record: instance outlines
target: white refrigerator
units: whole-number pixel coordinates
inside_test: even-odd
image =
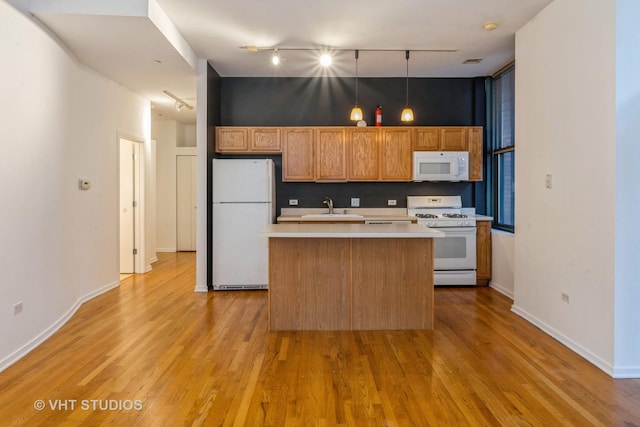
[[[267,289],[268,281],[268,238],[260,234],[260,231],[275,220],[275,188],[274,165],[272,159],[212,159],[212,195],[213,199],[212,212],[212,262],[213,290]]]

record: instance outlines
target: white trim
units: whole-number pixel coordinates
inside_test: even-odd
[[[511,308],[512,312],[520,316],[531,323],[536,326],[549,335],[603,371],[614,378],[621,378],[614,375],[618,370],[614,370],[614,367],[577,343],[570,338],[563,334],[544,322],[538,319],[514,304]]]
[[[513,301],[514,299],[514,295],[512,291],[501,285],[493,281],[489,282],[489,287],[497,291],[507,297]]]
[[[156,252],[163,253],[170,253],[177,252],[176,248],[156,248]]]
[[[152,264],[158,261],[158,258],[159,257],[155,256],[151,258],[150,263],[151,264]]]
[[[612,377],[618,379],[635,379],[640,378],[640,367],[636,366],[629,367],[616,367],[613,369],[613,373]]]
[[[93,291],[79,298],[71,308],[56,321],[42,332],[12,353],[0,361],[0,373],[21,359],[45,341],[61,328],[76,312],[82,304],[94,298],[119,286],[119,280]]]
[[[200,284],[196,284],[196,286],[194,290],[194,292],[207,292],[209,291],[207,287]]]

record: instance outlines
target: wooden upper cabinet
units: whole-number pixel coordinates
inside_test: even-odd
[[[283,154],[282,177],[283,181],[315,181],[314,154],[314,128],[283,128]]]
[[[440,151],[440,128],[434,127],[426,127],[422,128],[415,128],[414,145],[414,151]]]
[[[383,128],[381,131],[380,148],[380,180],[385,181],[410,181],[412,177],[412,155],[413,149],[412,132],[412,128]]]
[[[216,127],[216,152],[247,152],[249,147],[248,142],[248,132],[247,128],[239,127]]]
[[[242,127],[216,127],[216,151],[220,153],[276,154],[281,152],[281,129],[276,127],[264,128]]]
[[[348,180],[353,181],[377,181],[379,178],[380,163],[378,133],[377,129],[373,128],[352,128],[348,130],[347,140],[349,148],[348,165]]]
[[[470,127],[472,128],[467,128],[469,144],[469,181],[483,181],[483,127]]]
[[[249,151],[257,153],[281,153],[282,150],[281,145],[281,128],[249,128]]]
[[[314,154],[316,162],[315,177],[316,181],[346,181],[347,177],[347,161],[346,132],[345,128],[327,128],[316,128],[315,139]]]
[[[414,150],[417,151],[468,151],[468,127],[415,127]]]
[[[445,127],[440,129],[440,151],[468,151],[468,142],[467,138],[468,132],[468,127]]]
[[[412,175],[413,151],[469,151],[469,181],[483,181],[483,128],[479,126],[448,126],[366,127],[362,128],[356,127],[242,127],[222,126],[216,128],[216,151],[220,153],[251,154],[283,154],[283,181],[411,181]]]

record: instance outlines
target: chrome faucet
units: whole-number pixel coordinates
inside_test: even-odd
[[[328,206],[329,210],[329,214],[332,215],[333,213],[333,200],[330,198],[326,196],[325,197],[325,201],[324,199],[323,204],[325,204]]]

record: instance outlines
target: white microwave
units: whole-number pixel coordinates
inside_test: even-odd
[[[413,153],[413,181],[468,181],[469,175],[469,152],[459,152],[447,151],[443,152],[427,151],[417,151]]]

